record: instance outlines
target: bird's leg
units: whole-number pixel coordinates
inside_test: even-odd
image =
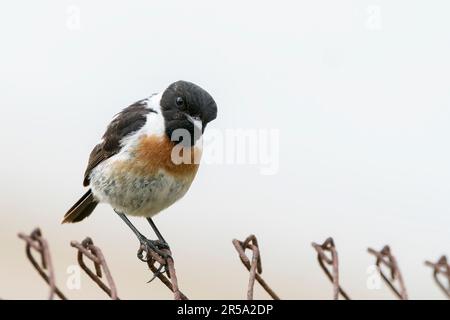
[[[140,233],[137,229],[122,212],[115,211],[118,215],[127,225],[133,232],[139,240],[140,244],[144,246],[147,252],[151,250],[155,252],[165,259],[166,259],[171,256],[162,249],[166,249],[166,246],[162,244],[161,240],[150,240]],[[141,254],[138,254],[138,258],[143,261],[145,261]]]
[[[151,218],[147,218],[147,220],[155,233],[157,236],[160,242],[161,247],[165,248],[166,249],[170,249],[168,244],[167,242],[162,235]]]
[[[164,238],[161,233],[158,229],[156,225],[151,218],[147,218],[147,220],[158,238],[160,247],[166,249],[170,251],[170,248],[167,242]],[[154,275],[154,278],[153,278],[148,282],[150,282],[155,278],[160,274],[168,273],[167,265],[161,265],[158,269]]]

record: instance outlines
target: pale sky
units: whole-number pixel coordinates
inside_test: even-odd
[[[209,134],[237,130],[275,130],[279,135],[277,148],[278,170],[274,175],[263,175],[259,164],[203,164],[187,196],[154,219],[173,249],[181,290],[191,298],[245,298],[248,277],[230,241],[255,233],[260,243],[265,279],[283,299],[331,299],[332,288],[316,261],[310,242],[321,242],[331,235],[338,246],[342,285],[353,299],[394,298],[383,284],[379,290],[367,289],[368,270],[374,259],[365,252],[368,246],[378,249],[388,243],[397,258],[411,299],[443,298],[423,262],[450,253],[450,182],[450,152],[448,146],[450,111],[450,26],[448,1],[229,1],[221,3],[209,1],[132,1],[21,1],[5,3],[0,11],[1,58],[0,63],[0,101],[3,119],[0,129],[2,140],[0,240],[3,255],[0,267],[0,298],[46,299],[47,288],[25,258],[23,243],[15,236],[18,231],[28,232],[39,225],[50,243],[59,286],[71,298],[104,298],[104,294],[83,275],[81,290],[66,289],[67,267],[76,263],[75,251],[68,244],[89,235],[103,250],[117,285],[120,298],[144,299],[171,298],[171,294],[159,283],[146,284],[151,275],[135,257],[138,241],[107,205],[101,205],[83,224],[59,225],[63,214],[83,194],[82,179],[88,156],[114,114],[133,102],[166,88],[170,83],[182,79],[197,83],[213,95],[219,108],[217,119],[208,126]],[[139,228],[152,235],[144,220],[134,219]],[[197,256],[206,262],[202,265],[194,263]],[[268,297],[258,289],[257,298]]]

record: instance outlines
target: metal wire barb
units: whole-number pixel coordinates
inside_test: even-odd
[[[385,282],[398,298],[402,300],[407,300],[408,296],[401,272],[400,271],[398,264],[395,258],[392,254],[389,246],[387,245],[382,248],[382,251],[377,251],[371,248],[368,248],[368,252],[376,257],[376,265],[378,269],[381,276]],[[383,272],[381,268],[382,266],[386,266],[390,270],[390,275],[389,277]],[[398,289],[394,283],[396,280],[398,283]]]
[[[443,291],[446,296],[450,299],[450,266],[445,255],[444,255],[435,263],[429,261],[425,261],[425,264],[433,268],[433,277],[435,281],[439,288]],[[439,278],[439,276],[442,276],[446,278],[447,285],[444,285],[444,281]]]
[[[280,300],[279,296],[273,291],[260,275],[262,272],[262,266],[260,252],[258,243],[257,239],[255,235],[249,235],[244,241],[240,241],[236,239],[233,239],[232,242],[239,255],[241,261],[250,273],[247,294],[247,299],[253,301],[255,280],[258,281],[265,291],[275,300]],[[251,262],[245,253],[246,248],[252,251],[252,257]]]
[[[339,293],[345,300],[350,300],[350,298],[346,292],[342,288],[339,283],[339,270],[338,255],[333,239],[330,237],[326,239],[324,243],[320,245],[316,243],[312,243],[313,248],[317,251],[317,259],[320,266],[333,285],[333,296],[334,300],[339,300]],[[332,271],[330,272],[329,268],[325,265],[331,266]],[[327,256],[327,251],[330,255],[330,257]]]
[[[70,245],[78,250],[77,255],[77,260],[79,265],[94,282],[106,293],[114,300],[119,300],[116,287],[113,279],[105,259],[102,252],[99,247],[95,246],[91,238],[87,236],[80,244],[76,241],[71,241]],[[95,273],[84,263],[83,257],[86,257],[94,263]],[[102,279],[104,273],[108,285],[106,285]]]
[[[175,300],[188,300],[187,296],[186,296],[180,291],[176,274],[175,269],[174,262],[171,251],[168,249],[161,250],[167,255],[166,259],[161,256],[157,253],[151,250],[147,250],[145,246],[141,246],[138,251],[138,257],[141,256],[145,253],[145,260],[149,268],[153,273],[154,276],[149,282],[153,280],[156,276],[167,288],[173,292]],[[159,264],[159,267],[156,267],[156,264]],[[167,276],[165,275],[165,271],[167,271]],[[164,272],[160,271],[165,268]]]
[[[59,289],[56,285],[53,265],[51,259],[49,248],[47,241],[42,236],[41,230],[37,228],[32,231],[30,235],[27,235],[23,233],[19,233],[17,236],[26,242],[26,253],[27,257],[33,266],[50,287],[49,300],[53,300],[55,293],[62,301],[67,299],[63,293]],[[41,259],[41,263],[39,264],[34,257],[30,249],[33,249],[39,253]]]

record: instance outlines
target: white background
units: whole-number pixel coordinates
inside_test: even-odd
[[[191,298],[245,298],[247,277],[230,242],[254,232],[260,240],[265,278],[283,299],[332,298],[331,286],[317,265],[311,241],[320,242],[333,235],[339,251],[342,284],[352,298],[394,298],[383,284],[380,290],[367,289],[367,270],[374,260],[366,252],[368,245],[377,249],[389,243],[398,260],[411,298],[443,298],[431,277],[431,270],[423,265],[425,259],[436,260],[441,254],[450,253],[449,216],[450,61],[450,26],[448,1],[228,1],[220,3],[211,1],[40,1],[12,1],[0,9],[0,76],[1,140],[0,291],[1,298],[47,298],[46,287],[24,257],[23,243],[15,236],[18,231],[30,231],[39,224],[50,243],[59,286],[72,298],[103,298],[104,294],[83,275],[81,291],[70,291],[65,287],[67,266],[76,263],[75,252],[68,244],[89,234],[104,251],[122,298],[171,298],[171,294],[160,283],[145,284],[151,275],[135,257],[136,239],[109,207],[102,204],[87,221],[74,225],[59,225],[63,214],[84,191],[81,185],[87,157],[113,115],[126,106],[181,79],[198,83],[211,93],[219,106],[218,119],[207,128],[279,129],[280,135],[279,172],[265,177],[256,165],[202,165],[197,178],[185,198],[156,217],[156,222],[173,248],[181,289]],[[136,225],[150,231],[143,219]],[[259,291],[257,297],[268,297]]]

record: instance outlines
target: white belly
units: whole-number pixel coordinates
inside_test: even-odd
[[[150,176],[138,176],[132,172],[125,172],[121,171],[119,175],[114,168],[114,160],[111,158],[94,169],[90,177],[90,184],[93,194],[99,202],[109,203],[116,210],[127,215],[151,217],[168,207],[185,195],[193,180],[194,176],[187,178],[176,178],[162,169]]]

